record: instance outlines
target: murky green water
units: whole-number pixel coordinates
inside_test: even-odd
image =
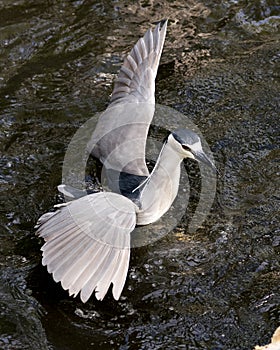
[[[280,8],[276,0],[248,1],[143,1],[135,2],[113,1],[7,1],[0,1],[0,140],[1,144],[0,195],[1,254],[0,259],[1,293],[0,306],[0,349],[226,349],[235,350],[252,349],[254,345],[267,343],[280,321],[280,291],[279,170],[280,50],[279,40]],[[33,227],[38,217],[58,201],[56,186],[60,183],[63,158],[69,142],[77,129],[89,118],[106,107],[114,78],[120,66],[123,56],[155,20],[170,18],[167,37],[157,81],[157,102],[177,109],[196,123],[212,148],[220,173],[216,200],[206,222],[196,233],[188,233],[188,217],[184,218],[178,228],[155,244],[133,250],[128,279],[121,300],[117,303],[109,296],[101,303],[92,298],[85,306],[77,299],[69,298],[40,265],[40,241],[35,237]],[[198,187],[195,173],[192,178],[194,199]]]

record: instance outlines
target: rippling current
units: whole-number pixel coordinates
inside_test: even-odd
[[[276,327],[280,325],[280,283],[279,176],[280,44],[280,6],[276,0],[239,1],[132,1],[5,1],[0,1],[0,231],[1,236],[0,275],[0,348],[5,350],[24,349],[179,349],[244,350],[268,343]],[[34,226],[38,218],[60,200],[56,187],[61,182],[63,158],[70,140],[81,125],[108,105],[113,81],[125,56],[140,36],[161,18],[169,18],[169,26],[156,84],[156,102],[175,109],[196,124],[211,148],[219,171],[216,196],[210,214],[196,232],[188,232],[189,219],[193,212],[191,204],[176,228],[154,244],[133,249],[127,281],[120,301],[116,302],[109,294],[101,303],[93,297],[85,304],[68,296],[41,265],[40,241],[35,235]],[[186,161],[194,207],[198,201],[200,188],[198,166]],[[156,137],[161,138],[160,130],[152,130]],[[165,120],[167,130],[173,121]]]

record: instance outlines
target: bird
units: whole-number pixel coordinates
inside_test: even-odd
[[[207,164],[212,170],[216,167],[203,150],[200,138],[194,131],[182,128],[174,130],[165,138],[153,169],[149,172],[145,158],[146,144],[149,129],[155,110],[155,80],[166,35],[168,20],[161,20],[153,29],[149,29],[137,42],[125,59],[115,82],[109,105],[99,118],[89,144],[90,153],[102,162],[107,185],[107,190],[89,194],[84,191],[76,191],[64,184],[58,186],[59,191],[70,196],[73,200],[66,203],[57,204],[54,211],[42,215],[36,225],[37,235],[45,240],[42,249],[42,263],[53,277],[54,281],[61,283],[62,287],[75,297],[80,293],[80,299],[85,304],[94,293],[96,300],[103,300],[112,285],[112,295],[115,300],[119,300],[127,278],[131,249],[131,235],[136,226],[147,225],[155,222],[169,210],[178,192],[181,163],[187,157]]]

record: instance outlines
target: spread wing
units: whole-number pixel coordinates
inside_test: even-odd
[[[89,145],[89,150],[93,155],[101,160],[107,169],[112,169],[118,172],[122,172],[139,176],[148,176],[149,174],[145,160],[145,149],[148,130],[154,113],[155,105],[155,80],[166,33],[167,21],[164,21],[156,26],[154,30],[148,30],[143,38],[140,38],[125,60],[123,65],[116,80],[113,91],[110,104],[106,111],[101,115]]]
[[[150,28],[146,33],[142,39],[141,37],[126,58],[117,78],[114,87],[111,99],[111,103],[122,102],[120,101],[131,102],[148,102],[155,103],[155,99],[154,95],[155,89],[155,78],[157,73],[159,62],[165,39],[167,24],[167,19],[157,25],[153,31]]]
[[[95,290],[97,299],[103,300],[112,282],[114,299],[118,300],[124,286],[128,270],[130,253],[130,233],[136,225],[136,206],[128,199],[118,194],[106,192],[102,192],[86,196],[65,204],[60,205],[56,212],[44,214],[39,220],[37,226],[37,233],[46,241],[41,249],[43,253],[42,263],[47,266],[48,272],[53,274],[53,278],[56,282],[60,281],[63,288],[69,290],[69,294],[75,296],[80,292],[81,301],[86,302]]]

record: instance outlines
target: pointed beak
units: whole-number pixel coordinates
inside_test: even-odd
[[[194,157],[197,161],[201,162],[210,167],[210,168],[216,172],[217,172],[217,169],[214,163],[209,159],[205,153],[201,151],[202,152],[199,152],[193,153]]]

